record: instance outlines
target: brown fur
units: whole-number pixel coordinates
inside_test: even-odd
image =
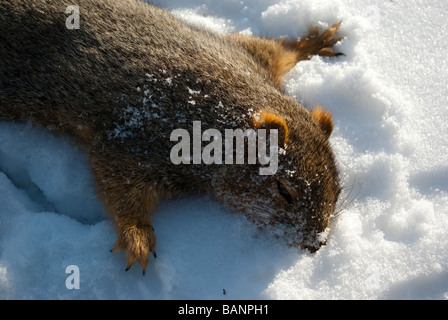
[[[265,39],[238,35],[218,36],[184,24],[163,10],[135,0],[78,0],[82,22],[78,31],[65,28],[65,0],[50,1],[0,0],[0,119],[15,121],[30,121],[55,132],[73,137],[86,148],[98,192],[117,230],[118,236],[113,251],[126,250],[127,268],[138,262],[145,271],[151,251],[155,255],[156,238],[150,216],[160,201],[174,196],[201,191],[207,192],[241,212],[260,226],[265,226],[292,245],[317,250],[325,241],[323,234],[330,222],[340,190],[338,172],[328,140],[333,124],[328,112],[322,111],[311,113],[280,90],[282,78],[296,63],[313,55],[333,56],[338,55],[331,47],[342,38],[335,37],[339,23],[321,34],[317,28],[310,29],[310,33],[299,41]],[[258,165],[174,165],[169,158],[171,147],[170,134],[174,129],[183,128],[191,131],[193,121],[201,120],[203,130],[210,128],[219,129],[282,128],[285,153],[279,157],[279,171],[273,176],[259,176]]]

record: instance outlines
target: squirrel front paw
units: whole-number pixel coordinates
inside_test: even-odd
[[[341,24],[341,22],[335,24],[322,33],[320,33],[318,27],[314,27],[310,29],[308,35],[300,40],[298,44],[299,49],[303,48],[308,51],[310,55],[315,55],[331,57],[336,56],[345,55],[341,53],[334,50],[333,46],[344,38],[337,36],[337,33]]]
[[[143,223],[138,224],[129,224],[125,225],[120,228],[118,237],[111,252],[115,252],[125,250],[126,252],[127,266],[125,270],[127,271],[137,262],[139,262],[143,271],[143,275],[145,275],[145,271],[149,261],[149,253],[152,252],[155,259],[156,257],[155,247],[156,245],[156,238],[153,227],[150,223]]]
[[[314,55],[330,57],[340,56],[344,54],[335,50],[334,46],[344,38],[337,35],[341,22],[340,22],[333,25],[323,32],[321,32],[317,26],[310,28],[307,35],[298,41],[294,40],[281,40],[281,43],[287,48],[294,51],[298,54],[297,61],[308,60]]]

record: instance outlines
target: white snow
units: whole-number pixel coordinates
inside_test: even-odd
[[[332,227],[329,243],[315,254],[287,248],[238,214],[232,213],[207,197],[191,197],[164,202],[154,215],[155,230],[158,238],[157,259],[152,259],[144,278],[138,265],[127,272],[124,254],[109,253],[115,241],[115,231],[97,198],[84,153],[70,141],[25,125],[0,122],[0,299],[448,299],[448,77],[445,51],[448,46],[447,2],[434,0],[425,1],[283,0],[159,0],[154,2],[172,11],[182,19],[220,33],[236,32],[273,37],[303,35],[312,24],[324,28],[342,19],[341,33],[347,37],[338,48],[347,55],[334,59],[314,57],[311,61],[299,63],[286,78],[286,91],[308,106],[319,104],[333,112],[336,127],[331,140],[341,169],[344,189],[339,205],[340,217]],[[80,289],[68,290],[66,268],[71,265],[79,266]]]

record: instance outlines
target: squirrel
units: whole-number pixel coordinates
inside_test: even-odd
[[[333,46],[344,38],[337,36],[340,22],[323,31],[311,27],[307,35],[299,39],[271,39],[238,34],[218,35],[182,22],[165,10],[138,0],[78,0],[78,11],[66,12],[67,2],[60,0],[48,1],[0,0],[0,120],[30,122],[57,134],[70,137],[86,150],[98,194],[117,231],[117,238],[112,251],[126,251],[126,272],[133,264],[140,263],[144,275],[151,254],[156,255],[156,240],[151,215],[162,200],[178,196],[204,192],[245,215],[258,226],[270,229],[276,238],[284,239],[288,245],[315,252],[324,244],[341,188],[338,168],[329,141],[334,126],[331,113],[320,107],[309,110],[284,92],[282,84],[285,74],[301,61],[310,59],[314,55],[333,57],[341,55]],[[227,129],[264,129],[278,134],[278,171],[271,175],[259,175],[260,163],[227,165],[223,164],[174,164],[170,158],[170,151],[175,144],[169,137],[176,128],[192,131],[194,121],[200,121],[203,129],[213,128],[223,132]],[[78,27],[70,28],[69,13],[78,14]]]

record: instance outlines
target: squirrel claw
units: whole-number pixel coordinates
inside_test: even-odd
[[[133,224],[122,227],[114,247],[111,252],[121,251],[122,250],[126,251],[127,266],[125,270],[128,271],[135,263],[139,262],[142,268],[144,274],[145,274],[145,270],[148,264],[150,251],[156,257],[155,251],[156,237],[150,224]]]

